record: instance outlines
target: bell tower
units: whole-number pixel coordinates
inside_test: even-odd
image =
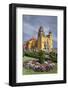
[[[49,52],[51,52],[53,47],[53,37],[52,32],[49,32],[48,44]]]
[[[37,45],[39,50],[43,50],[45,46],[44,43],[45,39],[44,30],[43,32],[43,27],[41,25],[38,32],[38,40]]]

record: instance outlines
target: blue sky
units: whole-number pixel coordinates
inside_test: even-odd
[[[55,49],[57,46],[57,16],[44,16],[30,15],[23,15],[23,31],[24,41],[26,41],[33,37],[33,36],[37,38],[38,30],[40,26],[43,26],[43,28],[46,36],[50,31],[53,33],[53,39],[54,37],[53,41],[54,41],[53,45]]]

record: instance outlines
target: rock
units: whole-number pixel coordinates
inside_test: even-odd
[[[48,64],[48,62],[46,61],[43,63]]]

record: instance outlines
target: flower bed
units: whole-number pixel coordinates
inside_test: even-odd
[[[27,69],[31,69],[35,71],[36,71],[40,72],[38,71],[44,72],[45,71],[49,71],[54,68],[55,65],[56,64],[50,61],[46,61],[45,63],[41,64],[40,65],[39,61],[33,60],[28,60],[30,61],[26,61],[23,63],[23,67]]]

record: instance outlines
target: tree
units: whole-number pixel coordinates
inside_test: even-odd
[[[40,61],[41,64],[44,63],[45,59],[45,52],[41,50],[38,52],[39,63]]]
[[[50,52],[49,57],[50,55],[50,57],[53,62],[57,62],[57,53],[53,52]]]

